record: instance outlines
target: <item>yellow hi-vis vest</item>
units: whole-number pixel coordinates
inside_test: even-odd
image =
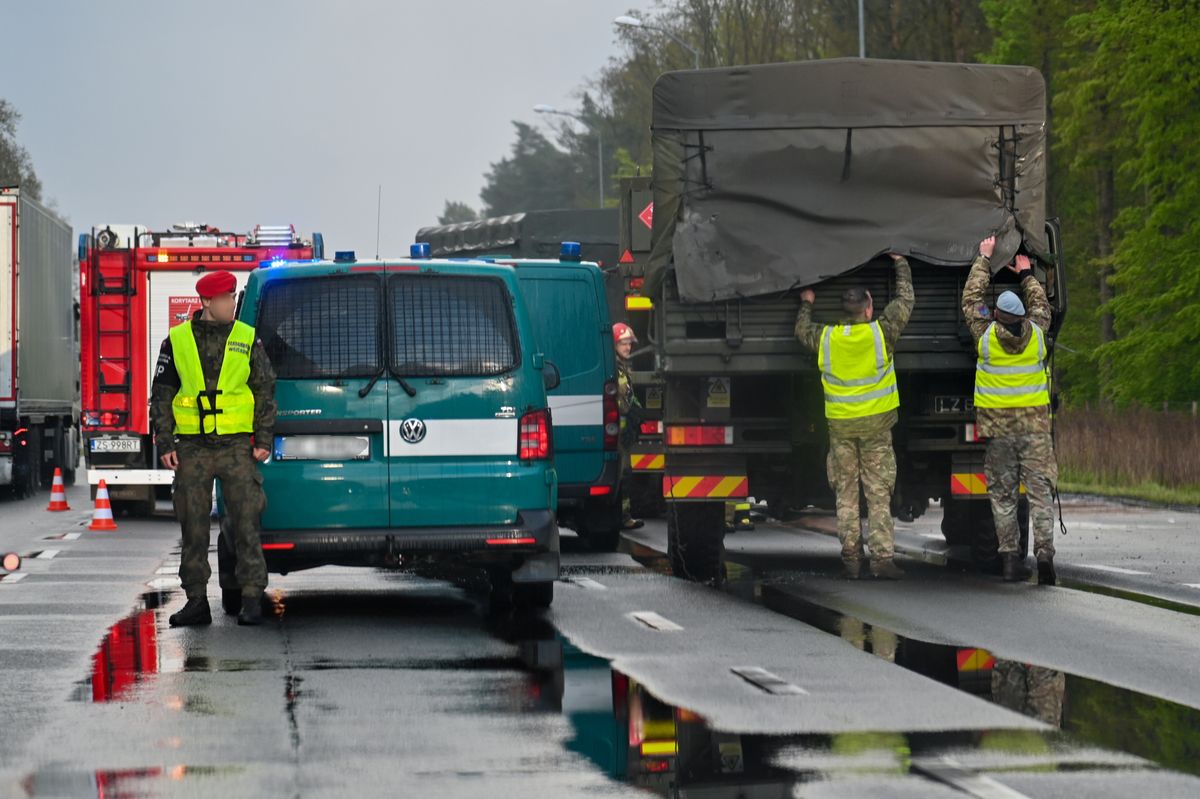
[[[887,350],[882,329],[877,321],[863,324],[828,326],[824,328],[818,357],[824,391],[826,417],[832,419],[860,418],[884,413],[900,406],[893,361]]]
[[[252,433],[254,418],[254,397],[247,383],[250,372],[250,352],[255,340],[255,328],[236,320],[227,341],[216,391],[207,390],[201,362],[190,321],[172,328],[169,335],[181,386],[172,403],[177,435]]]
[[[1044,333],[1038,325],[1031,323],[1032,335],[1022,352],[1014,354],[1005,351],[998,338],[995,321],[988,326],[978,344],[978,357],[975,383],[974,402],[976,407],[991,408],[1019,408],[1045,406],[1050,402],[1045,362],[1046,352]]]

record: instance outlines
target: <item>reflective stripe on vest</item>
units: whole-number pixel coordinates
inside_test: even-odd
[[[979,340],[974,399],[975,406],[987,408],[1017,408],[1045,406],[1050,403],[1047,376],[1045,367],[1046,351],[1044,333],[1039,326],[1031,324],[1032,334],[1021,353],[1011,354],[1003,348],[996,332],[996,323],[992,322]]]
[[[182,435],[252,433],[254,418],[254,397],[247,383],[250,372],[250,352],[255,340],[255,328],[236,320],[227,341],[216,390],[210,393],[207,389],[201,361],[190,321],[172,328],[169,334],[175,363],[182,384],[172,403],[177,433]]]
[[[899,399],[893,361],[888,353],[881,326],[876,321],[864,324],[827,326],[823,329],[821,345],[818,356],[824,390],[826,418],[842,419],[866,417],[883,413],[899,407]]]

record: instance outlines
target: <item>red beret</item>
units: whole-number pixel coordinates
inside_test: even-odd
[[[235,292],[237,284],[236,277],[228,271],[217,271],[206,274],[197,281],[196,290],[201,298],[212,298],[221,294]]]

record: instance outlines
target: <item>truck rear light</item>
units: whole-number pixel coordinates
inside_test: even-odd
[[[0,454],[7,454],[12,452],[12,437],[10,433],[6,432],[0,432]]]
[[[639,429],[642,435],[661,435],[663,432],[663,423],[659,420],[642,422]]]
[[[345,461],[360,460],[368,460],[370,456],[370,440],[368,436],[343,435],[292,435],[290,436],[276,436],[274,443],[274,458],[281,461],[292,460]]]
[[[519,458],[524,461],[541,460],[551,459],[553,453],[551,427],[551,415],[549,409],[541,409],[524,414],[519,421],[518,444]]]
[[[603,397],[604,447],[605,451],[617,451],[620,429],[620,422],[617,395],[618,387],[616,381],[609,381],[605,382]]]
[[[279,542],[275,543],[263,543],[261,548],[266,551],[281,551],[292,550],[296,547],[294,542]]]
[[[640,277],[636,278],[631,278],[629,281],[629,288],[635,290],[640,290],[644,287],[645,283],[645,279]]]
[[[603,496],[610,495],[613,490],[611,486],[603,485],[594,485],[589,488],[589,496]]]
[[[716,446],[731,445],[733,441],[733,426],[715,426],[695,425],[693,426],[666,426],[666,443],[670,446]]]
[[[969,423],[964,426],[964,440],[968,443],[976,443],[985,441],[986,439],[978,434],[978,428],[976,424],[972,423]]]

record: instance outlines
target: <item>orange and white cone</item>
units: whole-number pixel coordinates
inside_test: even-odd
[[[51,492],[50,502],[47,508],[48,511],[69,511],[70,509],[66,499],[64,482],[61,469],[56,467],[54,474]]]
[[[100,480],[97,490],[93,517],[88,529],[110,531],[118,529],[114,519],[106,484],[105,480]]]

